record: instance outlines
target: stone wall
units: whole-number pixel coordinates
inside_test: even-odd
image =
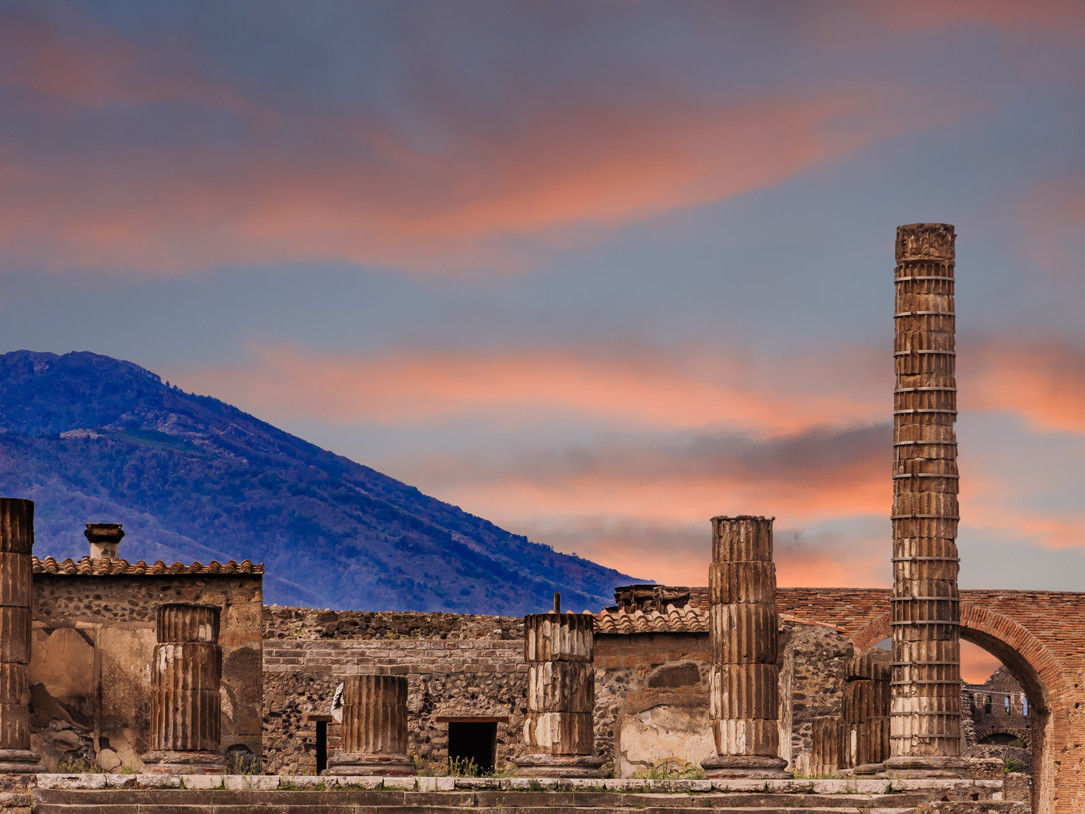
[[[259,703],[262,692],[262,577],[257,574],[223,575],[113,576],[34,573],[32,650],[30,672],[33,739],[48,769],[55,772],[62,761],[85,769],[96,763],[109,770],[142,768],[140,757],[148,748],[151,658],[156,639],[155,612],[159,605],[170,602],[209,604],[221,607],[222,683],[222,748],[260,755],[262,726]]]
[[[448,744],[448,718],[501,718],[497,725],[497,770],[522,752],[522,731],[526,702],[526,667],[523,654],[523,621],[519,618],[447,614],[324,611],[271,606],[264,613],[264,771],[308,775],[316,771],[316,716],[328,716],[335,689],[345,675],[373,672],[408,677],[409,751],[419,761],[440,769],[446,763]],[[338,727],[330,725],[329,744],[334,747]]]
[[[522,726],[526,703],[526,665],[523,657],[523,619],[449,614],[336,612],[271,606],[264,612],[264,770],[294,774],[316,770],[316,720],[328,716],[335,688],[345,675],[370,671],[408,676],[409,750],[421,762],[443,768],[447,755],[447,718],[499,717],[497,768],[522,753]],[[596,698],[595,737],[596,752],[620,778],[663,767],[695,766],[715,753],[708,716],[709,637],[703,633],[658,633],[650,634],[595,635]],[[847,639],[831,628],[786,621],[781,635],[781,683],[791,691],[781,693],[781,750],[802,772],[808,766],[813,718],[839,710],[843,665],[851,650]],[[334,746],[337,726],[329,724],[329,743]]]

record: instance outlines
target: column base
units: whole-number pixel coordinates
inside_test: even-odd
[[[39,756],[31,750],[11,749],[0,749],[0,773],[9,774],[33,774],[45,772],[45,767],[41,764]]]
[[[407,754],[377,754],[343,753],[339,752],[330,758],[324,774],[333,775],[384,776],[410,776],[418,773],[413,761]]]
[[[559,778],[601,778],[601,768],[604,762],[602,758],[588,755],[567,755],[527,754],[513,760],[516,766],[515,776],[526,777]]]
[[[885,774],[890,777],[906,778],[961,778],[969,776],[969,762],[966,758],[945,756],[896,756],[886,760],[884,764]]]
[[[222,754],[206,751],[172,751],[164,750],[149,752],[143,756],[144,772],[150,774],[176,774],[180,775],[225,774],[225,762]]]
[[[852,770],[853,776],[864,777],[884,776],[886,766],[882,763],[869,763],[857,766]]]
[[[701,763],[708,778],[792,779],[792,773],[786,770],[788,762],[780,757],[719,755],[708,759]]]

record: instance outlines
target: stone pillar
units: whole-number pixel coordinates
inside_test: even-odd
[[[147,772],[185,774],[220,773],[224,772],[224,761],[220,751],[221,713],[220,691],[221,677],[221,649],[218,643],[220,609],[216,606],[166,604],[159,607],[157,613],[157,644],[154,649],[151,674],[152,687],[150,752],[143,757]]]
[[[711,665],[709,691],[710,713],[717,754],[702,763],[709,777],[787,778],[787,761],[779,757],[778,692],[776,582],[772,551],[772,518],[741,516],[713,518],[713,556],[709,574]]]
[[[413,761],[407,754],[407,705],[408,683],[405,676],[377,675],[353,675],[344,679],[341,746],[339,752],[330,759],[327,773],[337,775],[413,775],[416,771]]]
[[[526,615],[525,620],[525,659],[528,663],[527,713],[524,724],[524,735],[527,753],[516,759],[518,775],[549,777],[598,777],[603,760],[594,756],[594,617],[590,614],[561,613],[556,612]]]
[[[943,224],[914,224],[898,228],[896,243],[895,357],[893,507],[892,669],[889,770],[927,775],[958,774],[967,767],[961,756],[958,554],[955,542],[959,517],[955,425],[956,411],[954,286],[955,233],[952,226]]]
[[[873,774],[883,771],[883,762],[889,757],[889,723],[891,666],[889,652],[875,651],[851,659],[848,664],[843,687],[842,707],[843,767],[853,769],[856,775]]]
[[[843,766],[842,746],[843,744],[841,715],[815,717],[812,722],[811,742],[811,774],[817,779],[836,775]]]
[[[33,501],[11,498],[0,498],[0,773],[28,773],[44,771],[38,757],[30,748],[30,729],[28,667],[30,658],[31,634],[32,562],[34,507]]]

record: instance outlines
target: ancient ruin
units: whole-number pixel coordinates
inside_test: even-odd
[[[42,769],[37,756],[31,749],[28,667],[31,651],[32,562],[34,505],[31,501],[0,497],[0,772],[36,772]]]
[[[707,588],[634,584],[617,589],[614,606],[592,613],[542,612],[519,619],[453,614],[345,612],[263,606],[263,567],[250,563],[129,563],[117,550],[125,531],[117,524],[88,523],[89,556],[76,561],[33,558],[33,503],[0,499],[0,814],[41,814],[85,810],[106,814],[180,805],[196,814],[211,814],[219,806],[262,806],[279,811],[415,809],[451,805],[611,810],[617,792],[628,809],[729,808],[755,793],[758,810],[772,812],[819,805],[863,811],[1077,814],[1085,810],[1085,654],[1085,593],[958,589],[953,296],[954,230],[940,223],[902,226],[897,235],[893,496],[892,589],[776,588],[769,517],[714,518]],[[981,687],[960,687],[960,639],[977,643],[1002,660],[1008,671]],[[333,716],[332,698],[343,683],[342,723]],[[465,765],[500,776],[463,777]]]
[[[407,754],[408,732],[407,695],[408,681],[402,676],[364,674],[348,676],[344,681],[341,750],[330,760],[329,773],[344,775],[409,775],[415,773],[415,765]]]
[[[516,760],[518,773],[546,777],[596,777],[603,761],[594,755],[595,682],[594,677],[594,617],[589,613],[560,613],[560,597],[555,597],[555,609],[550,613],[528,615],[524,621],[524,659],[528,663],[527,710],[524,721],[524,740],[528,750]]]
[[[223,757],[219,750],[221,735],[221,650],[218,644],[220,609],[214,606],[167,604],[159,607],[157,613],[157,640],[152,661],[150,738],[152,751],[142,758],[149,771],[161,773],[221,773],[224,769]]]
[[[775,600],[776,583],[772,552],[772,517],[718,517],[713,519],[712,561],[709,572],[709,612],[712,655],[709,690],[710,713],[717,756],[702,762],[710,777],[786,777],[787,761],[779,757],[778,719],[777,614]]]
[[[889,767],[902,771],[959,773],[966,768],[961,755],[958,555],[955,542],[959,517],[955,425],[956,413],[954,284],[954,227],[942,224],[915,224],[898,228],[896,247],[895,358],[893,508],[893,676],[891,691]]]

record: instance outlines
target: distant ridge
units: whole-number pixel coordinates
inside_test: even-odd
[[[18,351],[0,355],[0,494],[36,500],[36,556],[77,559],[86,553],[85,522],[123,522],[127,533],[120,554],[129,561],[264,561],[266,602],[344,609],[446,611],[517,615],[549,608],[555,591],[561,591],[565,608],[594,610],[612,602],[614,586],[638,581],[582,558],[561,554],[424,494],[410,486],[302,440],[216,399],[186,393],[135,364],[85,352],[57,354]]]

